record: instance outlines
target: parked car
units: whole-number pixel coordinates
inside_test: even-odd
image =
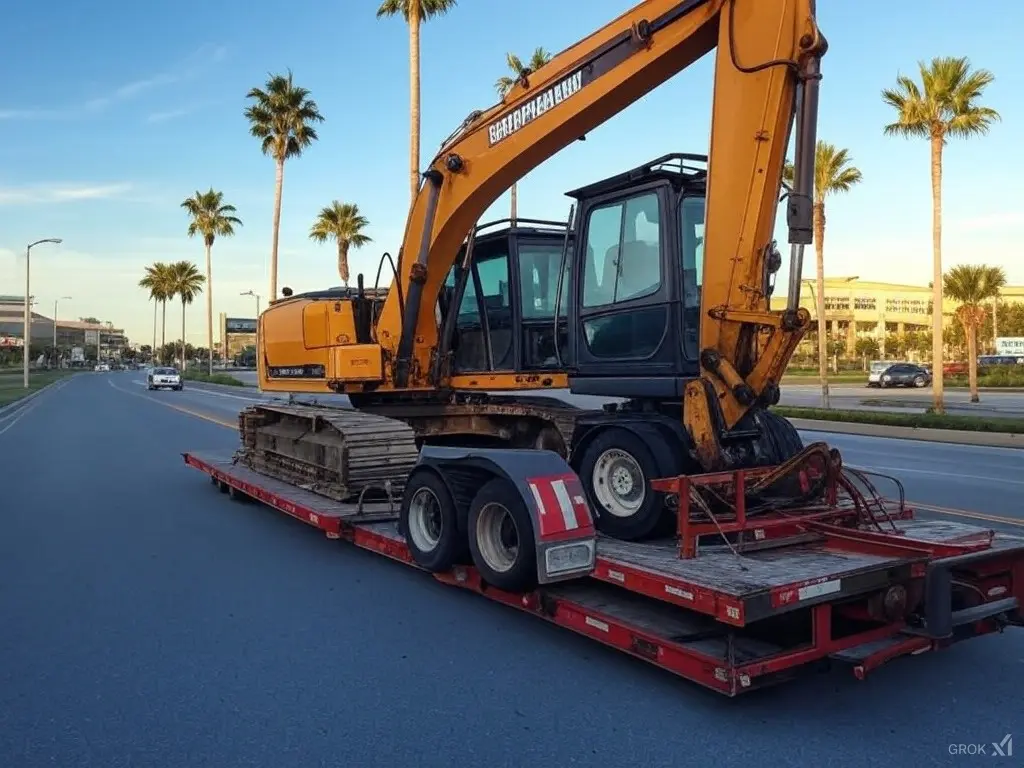
[[[151,390],[163,388],[170,388],[177,391],[183,390],[183,384],[181,376],[179,372],[176,368],[168,367],[160,367],[154,369],[147,374],[147,389]]]
[[[872,387],[879,387],[882,375],[887,369],[896,364],[903,364],[898,362],[881,360],[877,360],[870,363],[867,386]]]
[[[880,375],[879,386],[883,388],[895,386],[917,387],[922,388],[931,383],[932,379],[931,373],[921,365],[909,363],[897,363],[886,368]]]

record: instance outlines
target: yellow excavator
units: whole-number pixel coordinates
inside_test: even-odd
[[[470,114],[431,161],[410,211],[397,265],[384,254],[395,275],[389,290],[363,285],[291,295],[289,289],[258,318],[259,387],[265,392],[346,395],[351,406],[285,401],[260,403],[239,414],[242,446],[235,459],[265,474],[342,501],[382,494],[398,495],[422,445],[548,449],[561,455],[580,476],[601,533],[625,540],[645,539],[676,523],[669,503],[648,484],[654,478],[784,462],[803,448],[794,427],[767,409],[779,400],[779,382],[810,320],[799,302],[804,247],[812,242],[811,200],[821,59],[828,46],[816,23],[814,0],[646,0],[522,77],[498,105]],[[716,51],[709,155],[673,154],[568,193],[574,203],[567,222],[520,220],[478,225],[482,214],[512,183],[712,50]],[[785,204],[791,248],[787,307],[773,312],[769,302],[782,259],[772,235],[780,200]],[[795,132],[793,188],[781,184],[791,132]]]

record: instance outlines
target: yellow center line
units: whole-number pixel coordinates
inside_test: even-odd
[[[997,523],[1019,527],[1024,527],[1024,519],[941,506],[920,502],[915,502],[907,500],[906,506],[916,510],[927,511],[940,514]],[[238,423],[225,421],[178,405],[120,388],[112,382],[108,382],[111,386],[119,391],[139,397],[143,399],[226,428],[238,431]]]

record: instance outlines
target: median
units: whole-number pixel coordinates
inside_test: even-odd
[[[788,419],[799,429],[850,434],[923,440],[928,441],[991,446],[1024,448],[1024,419],[1010,418],[993,418],[940,414],[932,412],[918,413],[898,413],[879,411],[842,410],[787,406],[776,406],[772,411]]]
[[[228,374],[222,373],[209,373],[205,371],[191,369],[183,372],[182,376],[185,380],[218,385],[238,387],[246,387],[245,383],[234,377]]]

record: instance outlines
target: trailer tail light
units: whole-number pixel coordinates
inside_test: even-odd
[[[589,571],[593,568],[595,560],[595,545],[593,540],[587,540],[552,546],[546,549],[544,554],[545,562],[545,571],[548,576],[556,576],[576,571]]]

